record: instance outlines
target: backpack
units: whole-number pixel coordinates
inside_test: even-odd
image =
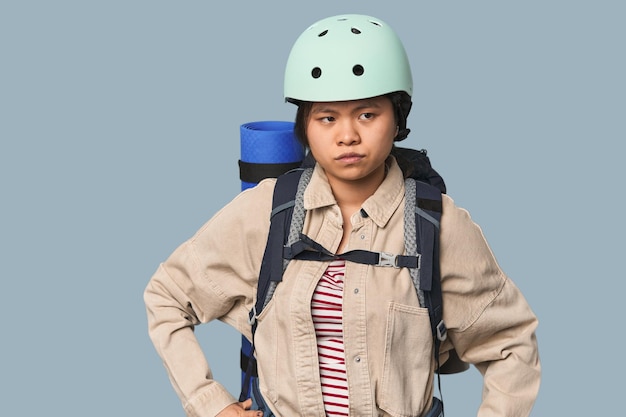
[[[446,328],[444,324],[439,265],[439,225],[442,209],[441,195],[447,191],[442,177],[432,168],[426,151],[394,147],[392,153],[407,177],[405,181],[406,197],[404,228],[406,254],[398,255],[360,250],[353,250],[339,255],[348,261],[384,267],[408,267],[421,305],[428,309],[434,346],[434,354],[437,366],[437,375],[461,372],[468,369],[469,365],[461,361],[453,350],[448,360],[442,367],[439,362],[439,347],[446,338]],[[276,287],[282,279],[283,273],[291,259],[315,261],[326,261],[339,257],[301,233],[305,214],[302,204],[302,198],[315,162],[309,153],[300,167],[278,176],[274,191],[269,234],[260,270],[256,302],[249,315],[252,332],[252,343],[243,336],[241,352],[242,388],[239,402],[249,398],[254,380],[258,378],[254,353],[254,336],[257,324],[256,319],[271,298]]]

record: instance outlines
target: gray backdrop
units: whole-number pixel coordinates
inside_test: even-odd
[[[414,71],[415,91],[408,146],[428,149],[433,164],[446,179],[449,193],[482,227],[502,267],[522,289],[541,321],[538,333],[545,377],[533,416],[620,414],[624,364],[620,334],[623,327],[623,235],[626,230],[622,214],[623,148],[626,108],[625,3],[618,1],[365,1],[261,2],[157,1],[3,1],[0,6],[0,161],[1,201],[0,232],[2,280],[0,363],[2,380],[0,416],[183,416],[183,412],[147,335],[142,291],[159,262],[238,192],[239,124],[260,120],[293,120],[294,107],[282,101],[282,72],[291,44],[308,25],[321,18],[347,12],[370,14],[390,23],[404,40]],[[238,389],[238,335],[219,322],[196,330],[220,380],[235,394]],[[480,375],[476,370],[442,379],[448,417],[474,415],[481,396]]]

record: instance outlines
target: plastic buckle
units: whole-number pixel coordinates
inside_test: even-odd
[[[436,328],[438,340],[442,341],[446,340],[447,336],[447,328],[443,321],[444,320],[440,321]]]
[[[256,306],[253,306],[250,316],[248,320],[249,325],[251,325],[251,326],[255,324],[257,316],[257,313]]]
[[[389,267],[393,267],[398,268],[397,259],[397,255],[385,252],[380,252],[379,255],[379,259],[378,266]]]

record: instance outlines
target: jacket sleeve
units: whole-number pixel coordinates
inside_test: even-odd
[[[462,361],[474,364],[483,376],[483,398],[478,413],[478,417],[521,417],[530,415],[539,388],[541,371],[535,332],[538,322],[536,317],[518,288],[500,269],[480,229],[471,219],[467,212],[455,206],[447,195],[444,199],[444,212],[441,224],[441,258],[442,289],[444,300],[444,319],[448,327],[450,339]]]
[[[162,360],[172,384],[181,401],[188,416],[201,417],[214,416],[226,406],[237,401],[222,385],[213,379],[212,373],[194,333],[194,326],[217,319],[224,321],[249,337],[250,332],[247,317],[255,296],[259,269],[268,232],[273,182],[267,181],[254,188],[243,192],[205,224],[193,237],[176,249],[166,261],[160,265],[144,290],[144,299],[147,311],[149,334],[157,352]]]

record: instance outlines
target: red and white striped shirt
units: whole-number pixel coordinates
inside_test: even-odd
[[[312,298],[311,311],[317,339],[317,343],[323,399],[327,416],[348,416],[349,408],[345,358],[343,343],[342,320],[343,294],[345,267],[345,260],[336,260],[331,263],[318,283]]]

